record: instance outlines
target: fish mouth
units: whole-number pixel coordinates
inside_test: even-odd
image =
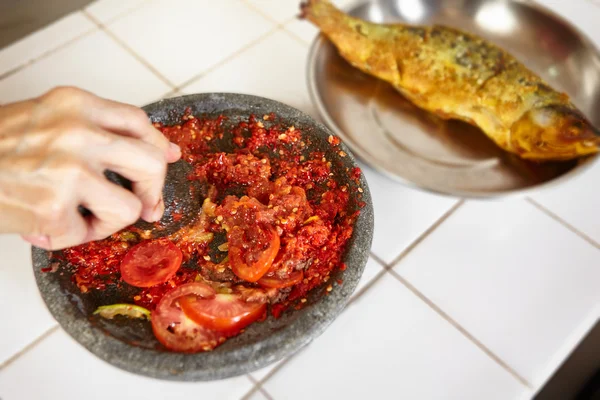
[[[545,144],[543,148],[534,148],[528,151],[518,153],[523,159],[532,159],[538,161],[568,161],[574,159],[572,158],[584,157],[597,154],[600,150],[600,137],[596,137],[596,138],[583,140],[573,143],[571,143],[567,146],[552,144],[549,143]]]
[[[583,134],[579,143],[585,148],[593,148],[600,151],[600,130],[593,126],[594,125],[589,124],[589,126],[585,130]]]

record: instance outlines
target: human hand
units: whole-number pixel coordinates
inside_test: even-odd
[[[0,233],[17,233],[36,246],[50,250],[54,250],[104,238],[142,218],[149,222],[159,220],[164,212],[162,193],[167,166],[182,156],[179,147],[171,143],[152,126],[143,110],[133,106],[103,99],[77,88],[56,88],[38,98],[0,107]],[[112,170],[133,182],[133,192],[107,181],[104,170]],[[91,215],[83,217],[78,210],[79,205],[91,211]]]

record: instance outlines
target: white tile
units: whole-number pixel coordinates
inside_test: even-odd
[[[460,208],[396,266],[395,270],[533,385],[539,385],[548,377],[600,315],[600,292],[597,287],[600,280],[600,251],[524,201],[504,202],[469,202]]]
[[[562,0],[537,0],[535,1],[547,7],[572,23],[576,27],[587,35],[591,40],[595,41],[596,45],[600,45],[600,24],[597,23],[600,18],[600,10],[593,4],[585,0],[575,0],[566,2]]]
[[[363,274],[360,279],[354,293],[355,295],[379,273],[383,270],[383,267],[376,261],[371,257],[369,257],[368,261],[365,267]]]
[[[598,162],[591,169],[575,179],[571,181],[554,188],[546,190],[532,197],[535,200],[573,226],[577,229],[596,241],[596,243],[600,243],[600,216],[598,213],[598,200],[600,197],[600,186],[597,185],[600,179],[600,162]]]
[[[109,25],[109,29],[171,81],[178,85],[207,70],[274,28],[275,24],[265,18],[252,8],[240,0],[215,1],[211,0],[155,0]],[[259,63],[259,59],[252,62]]]
[[[0,102],[9,102],[37,96],[58,85],[74,85],[90,91],[100,96],[137,105],[142,105],[157,98],[167,92],[170,88],[103,32],[99,31],[82,38],[3,80],[0,81]]]
[[[265,396],[261,390],[258,390],[252,394],[247,400],[269,400],[269,398]]]
[[[319,33],[319,30],[311,23],[305,20],[300,20],[296,19],[286,24],[284,28],[308,44],[312,43]]]
[[[457,199],[435,195],[412,189],[400,184],[361,164],[362,169],[365,176],[372,195],[375,221],[375,227],[372,250],[376,255],[386,263],[390,263],[408,246],[457,203]]]
[[[83,34],[96,28],[81,12],[76,12],[68,15],[45,27],[31,34],[0,51],[0,76],[7,72],[25,64],[42,55],[51,51],[73,39]]]
[[[376,261],[370,256],[365,268],[364,272],[358,283],[357,287],[354,292],[354,296],[355,295],[380,272],[383,271],[383,267]],[[252,377],[258,381],[262,380],[276,367],[284,361],[280,361],[266,367],[251,373]]]
[[[150,0],[97,0],[85,7],[85,11],[87,12],[101,23],[105,23],[119,17],[125,13],[141,6],[145,2]]]
[[[0,374],[0,398],[7,400],[43,399],[78,400],[82,399],[93,400],[113,399],[142,400],[171,398],[176,399],[188,398],[193,399],[238,400],[252,388],[252,382],[245,376],[210,382],[175,382],[153,379],[123,371],[97,358],[74,341],[63,330],[58,330],[33,349],[15,361]],[[36,384],[31,384],[34,376]]]
[[[21,350],[49,329],[57,324],[46,308],[39,294],[33,273],[31,259],[31,247],[16,235],[0,235],[0,252],[2,256],[0,260],[0,304],[3,310],[2,323],[3,328],[0,343],[0,365]],[[2,394],[0,388],[0,399]]]
[[[279,23],[287,22],[300,14],[300,0],[246,0],[274,20]],[[333,0],[332,2],[343,10],[357,2],[354,0]]]
[[[251,4],[265,14],[278,23],[283,23],[293,18],[300,13],[300,1],[296,0],[246,0]]]
[[[282,363],[285,359],[274,363],[256,371],[250,373],[250,374],[255,380],[260,381],[262,380],[270,374],[272,370]]]
[[[388,274],[338,318],[321,337],[317,338],[307,349],[287,364],[264,384],[265,389],[276,399],[368,399],[372,398],[425,399],[500,399],[504,400],[519,398],[527,389],[424,303]]]
[[[306,112],[312,115],[316,115],[308,94],[305,78],[305,72],[307,49],[303,44],[283,31],[279,30],[268,36],[260,42],[241,53],[215,70],[210,72],[190,85],[181,90],[186,93],[211,92],[233,92],[251,94],[269,98],[282,102]]]

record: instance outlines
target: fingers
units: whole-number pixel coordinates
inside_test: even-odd
[[[163,153],[153,145],[127,137],[115,137],[108,146],[99,146],[88,151],[92,154],[91,158],[95,159],[103,168],[113,171],[132,181],[133,185],[133,191],[140,200],[142,205],[141,216],[144,220],[151,222],[159,220],[163,216],[164,208],[162,194],[167,168],[166,162]]]
[[[87,242],[88,230],[88,225],[84,218],[78,213],[76,206],[71,210],[64,214],[60,225],[56,224],[52,225],[51,233],[45,234],[22,235],[22,238],[35,246],[48,250],[58,250],[78,245]]]
[[[142,205],[141,201],[131,192],[106,180],[102,174],[94,174],[82,182],[81,189],[82,196],[81,201],[81,205],[91,211],[92,215],[86,218],[87,226],[87,235],[84,241],[90,241],[103,239],[120,230],[136,222],[140,216]]]
[[[3,131],[14,132],[20,138],[18,151],[6,151],[14,159],[6,170],[7,181],[13,174],[8,171],[19,171],[18,163],[33,159],[26,179],[19,180],[20,187],[36,189],[33,197],[13,192],[12,203],[23,203],[10,207],[19,209],[24,216],[18,229],[12,227],[12,231],[21,233],[25,239],[37,246],[50,250],[60,249],[103,238],[135,222],[140,216],[148,222],[159,220],[165,210],[162,194],[168,163],[177,161],[182,155],[179,147],[170,143],[150,122],[148,117],[140,108],[100,98],[76,88],[58,88],[31,102],[30,109],[20,111],[28,125],[26,130],[16,124],[2,126]],[[107,169],[116,172],[133,182],[133,193],[106,180],[102,173]],[[79,204],[92,211],[92,216],[82,217],[78,210]],[[48,191],[47,196],[41,196],[41,189]]]
[[[161,218],[164,210],[164,206],[162,198],[162,189],[166,172],[166,163],[175,162],[181,157],[181,152],[178,146],[169,142],[158,130],[153,127],[144,111],[134,106],[100,98],[82,90],[71,88],[60,88],[52,91],[46,96],[55,102],[66,97],[81,114],[90,126],[85,128],[78,147],[91,147],[91,139],[88,131],[92,130],[103,133],[95,136],[106,138],[106,132],[110,132],[121,139],[111,141],[111,148],[96,152],[96,157],[106,168],[118,173],[132,181],[134,193],[142,200],[142,219],[151,222]],[[65,140],[71,142],[75,140],[70,133]]]
[[[140,108],[127,104],[121,103],[98,97],[89,92],[73,87],[56,87],[41,97],[43,102],[50,105],[53,113],[57,113],[57,106],[64,108],[71,112],[76,111],[78,116],[82,116],[91,123],[114,133],[139,139],[159,148],[164,152],[167,162],[176,162],[181,156],[181,152],[178,146],[170,143],[159,131],[152,126],[146,113]]]
[[[101,173],[107,169],[117,173],[130,180],[133,184],[133,191],[140,199],[142,206],[142,218],[149,222],[157,221],[162,217],[163,211],[162,193],[167,169],[167,163],[164,153],[157,147],[135,138],[113,134],[94,125],[83,122],[62,122],[59,131],[53,135],[54,139],[52,143],[47,144],[48,148],[79,155],[84,163],[94,167],[96,171]]]
[[[42,248],[48,250],[52,250],[50,247],[50,239],[48,235],[21,235],[22,239],[28,242],[37,247]]]
[[[106,130],[127,136],[139,139],[160,149],[164,154],[166,159],[169,163],[177,161],[181,156],[180,148],[175,144],[169,142],[164,135],[152,126],[146,113],[141,109],[134,106],[92,96],[89,101],[92,105],[84,110],[91,122]]]
[[[77,188],[80,198],[67,197],[59,195],[46,204],[55,204],[51,207],[45,207],[41,210],[37,210],[38,214],[35,218],[36,225],[32,234],[23,235],[24,239],[38,247],[50,250],[57,250],[95,240],[103,239],[135,222],[139,218],[141,210],[141,201],[132,193],[106,180],[103,174],[81,165],[77,181],[72,182]],[[92,215],[84,218],[78,211],[79,204],[91,211]]]

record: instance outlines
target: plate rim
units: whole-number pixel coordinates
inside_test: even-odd
[[[325,104],[320,95],[316,78],[316,70],[317,60],[322,47],[330,41],[326,38],[320,31],[310,45],[305,69],[306,81],[310,99],[316,108],[325,125],[341,138],[368,167],[373,169],[386,177],[411,189],[416,189],[428,193],[451,198],[458,198],[480,200],[488,200],[522,198],[548,191],[564,184],[572,179],[588,172],[592,167],[600,162],[600,154],[593,155],[581,158],[583,161],[565,173],[548,181],[525,188],[517,188],[504,191],[484,191],[476,192],[465,190],[455,190],[451,192],[428,185],[417,183],[393,172],[378,163],[375,157],[355,144],[354,140],[343,131],[326,110]],[[555,18],[575,32],[582,42],[594,52],[600,60],[600,50],[590,38],[573,24],[552,10],[532,0],[507,0],[510,2],[523,4],[537,11]],[[350,13],[371,2],[367,0],[359,0],[344,8],[345,12]]]

